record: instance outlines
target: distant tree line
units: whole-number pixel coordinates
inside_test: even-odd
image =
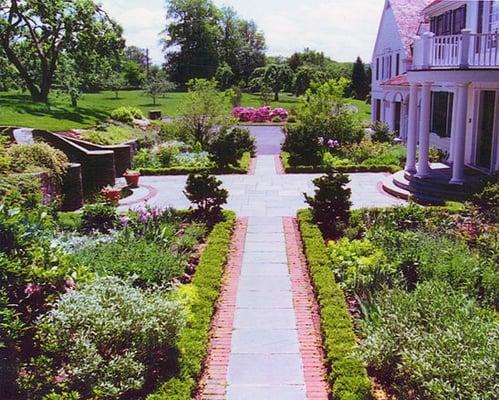
[[[164,67],[153,65],[145,49],[125,45],[122,28],[93,0],[64,1],[54,0],[0,0],[0,90],[24,89],[29,91],[34,101],[47,102],[50,91],[56,89],[67,94],[75,107],[82,92],[112,90],[117,98],[120,90],[142,88],[154,101],[157,96],[176,87],[184,90],[189,80],[197,78],[216,79],[220,90],[231,88],[239,93],[243,90],[258,92],[265,98],[278,100],[280,92],[285,91],[301,97],[314,82],[322,83],[332,79],[348,78],[351,82],[344,95],[366,100],[370,91],[370,68],[365,66],[359,57],[355,63],[339,63],[319,52],[309,49],[295,53],[288,58],[266,56],[266,43],[264,34],[254,22],[241,18],[233,8],[216,6],[211,0],[167,0],[166,27],[162,34],[165,57]]]

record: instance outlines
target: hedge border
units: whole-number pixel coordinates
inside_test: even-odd
[[[284,170],[286,174],[323,173],[334,171],[345,173],[350,173],[373,172],[373,173],[380,172],[396,173],[402,170],[401,166],[393,165],[371,165],[369,166],[356,164],[337,166],[338,167],[315,166],[302,165],[298,166],[290,166],[288,160],[290,155],[285,152],[281,152],[280,157]]]
[[[298,221],[312,281],[319,303],[327,365],[329,370],[329,380],[332,390],[334,400],[367,400],[372,398],[372,386],[365,367],[361,361],[356,357],[358,349],[352,322],[346,302],[344,292],[336,282],[331,267],[325,244],[320,230],[314,222],[309,209],[298,211]]]
[[[216,175],[228,174],[237,175],[248,174],[250,170],[252,158],[250,152],[245,152],[241,158],[237,167],[231,166],[224,168],[214,167],[216,168],[182,167],[152,168],[144,168],[138,169],[141,175],[146,176],[178,175],[187,175],[192,173],[197,174],[195,173],[207,172],[211,174],[218,174]]]
[[[197,387],[197,382],[202,372],[203,362],[207,356],[211,323],[219,296],[226,263],[228,259],[233,231],[236,221],[236,214],[231,211],[224,211],[224,220],[216,225],[208,237],[206,246],[202,254],[195,274],[191,284],[195,289],[196,296],[191,306],[192,315],[187,325],[182,332],[178,342],[179,356],[179,373],[162,384],[155,392],[148,396],[146,400],[190,400]]]

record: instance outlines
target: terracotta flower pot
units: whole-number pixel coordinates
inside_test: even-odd
[[[107,201],[116,204],[118,204],[121,198],[121,188],[105,188],[101,190],[101,193]]]
[[[139,186],[139,182],[140,174],[138,173],[125,173],[123,176],[125,177],[127,184],[130,188],[136,188]]]

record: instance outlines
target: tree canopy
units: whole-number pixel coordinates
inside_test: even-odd
[[[9,62],[15,67],[24,86],[29,90],[34,101],[47,102],[49,92],[52,87],[59,62],[62,56],[78,65],[79,75],[93,74],[111,64],[119,55],[124,46],[121,27],[115,22],[93,0],[0,0],[0,46]]]
[[[366,68],[363,62],[359,56],[353,66],[352,75],[352,86],[353,94],[357,100],[365,100],[369,94],[371,89],[370,86],[370,80],[367,73]]]
[[[265,41],[263,33],[259,30],[254,22],[241,19],[232,8],[218,8],[209,0],[167,0],[167,26],[164,32],[167,38],[163,40],[166,58],[166,68],[174,81],[184,85],[193,78],[204,78],[211,79],[222,66],[225,72],[229,70],[224,65],[229,65],[232,74],[231,81],[225,85],[231,85],[242,80],[247,81],[254,69],[265,64]]]

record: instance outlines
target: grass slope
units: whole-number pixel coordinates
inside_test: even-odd
[[[50,98],[50,104],[46,105],[32,102],[29,94],[16,91],[0,92],[0,126],[19,126],[57,131],[62,131],[75,128],[86,128],[94,126],[100,120],[106,119],[112,110],[121,106],[136,106],[146,113],[150,110],[155,109],[161,110],[164,116],[177,116],[179,107],[186,96],[186,93],[171,93],[157,101],[157,105],[152,105],[152,100],[144,96],[142,91],[121,91],[117,100],[114,93],[107,91],[96,93],[84,94],[77,108],[72,108],[67,97],[53,94]],[[272,107],[282,107],[288,109],[297,106],[299,99],[287,94],[281,94],[279,102],[272,102]],[[360,101],[352,100],[352,104],[359,108],[359,119],[365,120],[370,118],[370,106]],[[250,94],[243,94],[243,106],[260,107],[260,100],[258,95]],[[228,112],[231,108],[227,104]]]

